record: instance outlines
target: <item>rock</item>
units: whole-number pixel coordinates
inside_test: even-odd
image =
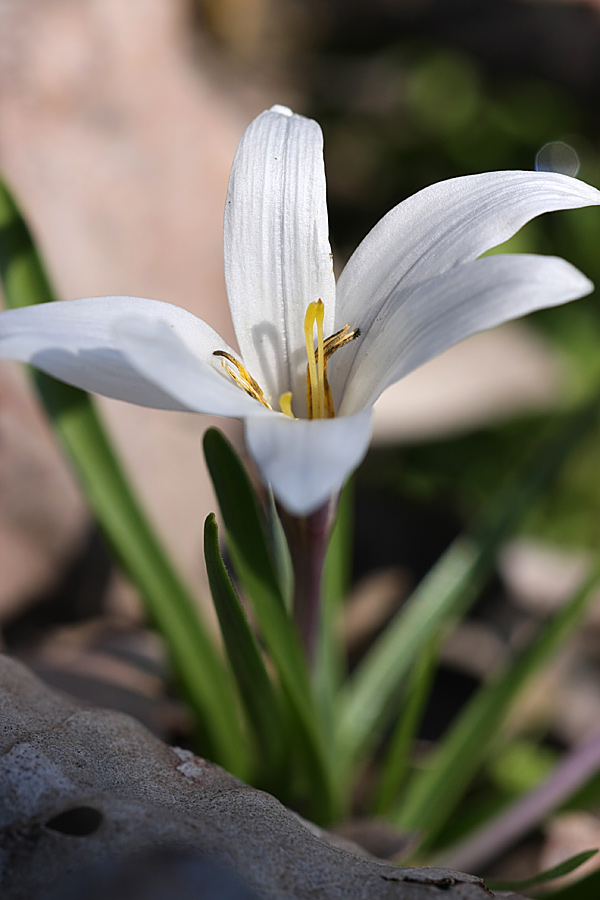
[[[130,900],[158,900],[173,896],[176,885],[178,898],[196,897],[245,900],[253,895],[264,900],[397,900],[489,900],[490,893],[478,878],[442,869],[402,868],[361,857],[328,843],[270,795],[247,786],[217,766],[194,756],[191,752],[162,744],[134,720],[120,713],[83,708],[49,690],[20,665],[4,655],[0,659],[0,893],[4,900],[72,900],[76,897],[123,896]],[[240,879],[249,888],[235,888]],[[193,890],[201,881],[202,893]]]
[[[237,876],[199,855],[177,851],[159,851],[139,855],[104,866],[98,866],[75,877],[52,894],[52,900],[107,900],[133,900],[188,900],[258,900],[257,895],[246,886]]]

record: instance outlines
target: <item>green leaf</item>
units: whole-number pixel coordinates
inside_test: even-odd
[[[276,502],[273,493],[269,490],[267,514],[270,539],[281,594],[287,614],[291,617],[293,608],[294,578],[293,566],[286,535],[276,506]]]
[[[598,396],[565,419],[542,449],[536,452],[533,462],[505,493],[473,535],[458,537],[423,580],[378,640],[374,643],[340,696],[340,719],[338,741],[345,755],[339,766],[350,768],[377,742],[388,722],[403,681],[419,653],[443,624],[463,613],[477,596],[491,570],[497,549],[527,510],[530,504],[560,467],[573,449],[594,426],[598,418]]]
[[[281,591],[278,573],[269,545],[265,520],[254,491],[245,470],[233,448],[221,432],[214,428],[206,430],[203,441],[205,458],[216,493],[227,532],[227,542],[237,575],[245,590],[250,596],[267,591],[269,605],[278,605],[283,609],[285,605]]]
[[[263,784],[267,778],[269,786],[277,785],[281,779],[284,760],[284,724],[282,720],[280,701],[267,672],[258,646],[236,592],[224,565],[218,545],[218,529],[214,514],[210,514],[205,521],[204,548],[207,571],[212,595],[230,665],[235,676],[247,716],[255,736],[259,761],[258,776]]]
[[[340,797],[337,792],[332,748],[326,741],[326,732],[310,681],[304,656],[294,627],[285,606],[267,539],[265,522],[255,493],[245,469],[231,445],[217,429],[208,429],[204,438],[205,457],[219,503],[227,535],[227,543],[235,571],[256,618],[261,633],[296,721],[298,732],[298,749],[304,758],[311,782],[310,814],[320,821],[332,820],[339,812]]]
[[[596,870],[578,881],[555,891],[545,892],[543,893],[544,900],[597,900],[600,895],[600,871]],[[588,851],[586,852],[593,853],[598,851]]]
[[[420,849],[429,846],[452,814],[485,756],[519,693],[531,679],[553,656],[572,632],[584,614],[600,578],[600,561],[573,596],[543,628],[538,637],[514,659],[509,660],[499,674],[479,690],[428,760],[427,769],[412,781],[410,788],[395,818],[396,823],[410,829],[419,829],[426,837]]]
[[[407,686],[406,703],[390,741],[382,771],[379,785],[373,806],[373,815],[387,815],[397,806],[399,794],[409,774],[411,755],[416,736],[431,689],[437,665],[437,656],[440,642],[438,634],[434,636],[417,659],[411,671]]]
[[[73,464],[97,520],[126,573],[140,592],[148,614],[164,638],[184,693],[198,716],[204,747],[211,758],[242,777],[247,770],[235,696],[224,666],[217,654],[210,636],[199,618],[195,603],[173,568],[142,510],[123,472],[91,400],[85,392],[56,381],[43,373],[34,371],[33,378],[60,441]],[[13,198],[0,181],[0,271],[6,304],[11,308],[52,301],[55,296],[29,231]]]
[[[580,852],[559,864],[539,874],[526,879],[515,881],[490,879],[486,879],[486,886],[493,891],[520,891],[532,887],[542,885],[571,873],[598,853],[597,848],[586,851]],[[543,894],[547,900],[553,900],[562,897],[563,892],[559,891],[555,894]],[[595,893],[594,900],[599,895]]]
[[[321,592],[322,616],[314,678],[317,693],[325,720],[333,724],[338,691],[345,675],[346,663],[341,637],[340,620],[343,604],[347,596],[351,578],[353,527],[353,482],[349,479],[341,493],[335,521],[330,538],[324,563]]]
[[[369,650],[349,682],[342,688],[339,699],[340,711],[338,743],[344,749],[345,763],[350,768],[375,744],[387,723],[403,683],[416,659],[428,642],[450,616],[456,616],[473,600],[482,581],[481,550],[473,540],[462,538],[456,541],[424,579],[408,601]]]

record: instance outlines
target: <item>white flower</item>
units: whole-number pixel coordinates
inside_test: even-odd
[[[369,442],[373,404],[385,388],[453,344],[471,334],[538,309],[561,304],[589,293],[594,285],[564,259],[526,255],[496,255],[479,259],[481,254],[508,239],[531,218],[548,211],[600,204],[600,192],[576,179],[553,173],[509,171],[456,178],[428,187],[398,205],[377,224],[351,257],[335,286],[329,242],[321,129],[317,123],[278,106],[255,118],[243,136],[232,167],[225,210],[224,261],[229,302],[240,353],[230,348],[206,323],[181,308],[159,301],[127,297],[88,298],[29,307],[0,313],[0,357],[23,360],[77,387],[142,405],[238,417],[245,421],[247,444],[264,480],[291,514],[308,515],[336,492],[364,455]],[[332,343],[323,340],[349,325]],[[317,325],[323,320],[321,340]]]

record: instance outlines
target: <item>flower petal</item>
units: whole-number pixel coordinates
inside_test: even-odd
[[[335,287],[329,241],[321,131],[317,123],[280,106],[259,115],[245,132],[237,151],[230,176],[224,220],[224,264],[230,307],[241,354],[248,369],[275,403],[283,391],[305,392],[306,357],[303,326],[307,304],[321,298],[325,305],[326,334],[333,330]]]
[[[474,333],[493,327],[536,310],[559,305],[590,293],[594,285],[570,264],[559,258],[519,254],[490,256],[459,266],[408,291],[399,289],[379,315],[369,332],[360,338],[361,352],[350,374],[340,413],[347,415],[373,403],[385,388],[455,343]]]
[[[179,337],[178,348],[186,345],[197,358],[198,366],[206,370],[206,363],[212,365],[214,349],[229,349],[224,341],[206,324],[190,313],[176,306],[155,300],[127,297],[99,297],[29,306],[0,313],[0,358],[14,359],[29,363],[58,378],[80,388],[141,405],[169,409],[190,409],[186,403],[165,392],[159,366],[145,377],[126,355],[116,339],[114,328],[123,319],[133,320],[143,327],[161,321],[173,340]],[[233,385],[229,385],[217,371],[212,371],[213,378],[236,394],[245,395]]]
[[[456,265],[472,260],[508,239],[528,221],[545,212],[600,204],[600,191],[576,179],[558,173],[507,171],[460,177],[437,183],[408,198],[393,209],[373,228],[350,258],[339,279],[336,319],[336,329],[347,323],[366,332],[390,296],[396,294],[400,285],[403,289],[438,275]],[[336,358],[331,377],[334,394],[340,395],[359,347],[356,342]]]
[[[291,514],[300,516],[309,514],[340,490],[346,478],[360,463],[368,448],[371,432],[371,410],[364,410],[356,415],[319,420],[293,420],[283,416],[260,420],[253,418],[246,421],[246,440],[248,448],[257,465],[263,481],[271,486],[276,497]]]
[[[267,408],[247,394],[226,375],[217,370],[220,360],[214,358],[211,351],[208,359],[195,352],[196,348],[187,346],[181,335],[176,334],[171,324],[161,320],[149,321],[134,318],[122,319],[114,325],[113,331],[116,344],[129,362],[139,373],[150,381],[155,381],[165,393],[174,399],[181,409],[230,417],[260,416],[267,415],[277,417],[281,415]]]

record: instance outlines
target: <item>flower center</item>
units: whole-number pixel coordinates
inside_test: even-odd
[[[307,418],[312,419],[333,418],[335,414],[332,396],[327,376],[327,362],[336,350],[360,336],[360,328],[350,329],[349,323],[325,340],[323,331],[324,313],[324,303],[320,300],[309,304],[305,317],[304,329],[307,358]],[[242,364],[230,354],[225,351],[217,350],[212,355],[219,357],[226,372],[240,388],[268,409],[272,409],[259,384]],[[291,418],[295,418],[292,409],[292,391],[286,391],[279,396],[280,411]],[[314,346],[314,334],[316,326],[317,347]]]

